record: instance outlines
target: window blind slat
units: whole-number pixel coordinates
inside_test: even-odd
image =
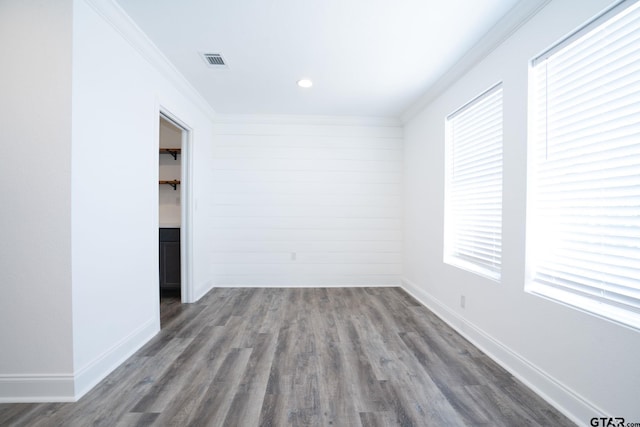
[[[464,144],[460,144],[460,150],[456,150],[456,156],[452,160],[455,164],[459,165],[470,159],[473,160],[476,156],[492,154],[492,155],[497,156],[501,151],[496,148],[496,142],[499,138],[499,135],[489,135],[474,141],[473,143],[467,145],[472,145],[472,149],[465,149]]]
[[[598,51],[602,43],[606,43],[607,37],[602,37],[602,30],[611,33],[619,32],[619,28],[627,28],[627,32],[632,31],[638,18],[634,13],[629,14],[623,13],[607,21],[606,30],[602,27],[594,28],[592,32],[588,27],[591,25],[598,25],[594,22],[575,33],[563,42],[538,58],[533,61],[534,65],[538,65],[541,62],[550,59],[561,59],[568,64],[571,64],[577,60],[583,59],[585,52],[591,52]]]
[[[640,328],[640,2],[607,15],[578,37],[569,37],[564,45],[554,47],[550,53],[533,62],[532,85],[533,131],[530,206],[530,255],[531,287],[534,291],[613,319]]]
[[[457,266],[499,280],[501,268],[502,162],[502,88],[500,84],[447,117],[447,143],[446,160],[447,186],[445,200],[445,261]]]
[[[637,51],[635,51],[633,45],[640,36],[640,27],[632,33],[633,38],[621,39],[611,38],[611,42],[598,45],[596,51],[587,52],[587,56],[582,58],[582,61],[577,61],[569,66],[560,59],[552,59],[547,62],[546,77],[549,85],[555,87],[562,86],[565,94],[572,90],[577,90],[586,82],[595,80],[596,78],[607,77],[608,72],[612,69],[619,70],[623,66],[625,62],[634,62],[637,58]]]

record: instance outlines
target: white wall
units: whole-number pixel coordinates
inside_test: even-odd
[[[164,110],[176,116],[191,129],[194,151],[210,144],[213,129],[209,111],[191,98],[189,90],[178,86],[148,60],[145,52],[130,41],[137,35],[134,30],[126,40],[122,35],[130,26],[109,1],[90,1],[76,0],[74,5],[73,106],[72,216],[74,365],[76,374],[76,394],[82,394],[149,339],[159,329],[158,266],[158,186],[159,109]],[[200,227],[200,211],[193,209],[194,252],[207,253],[208,235]],[[195,259],[193,281],[196,293],[203,294],[208,281],[199,274],[202,270]],[[97,12],[107,13],[107,19],[122,19],[117,30]],[[193,170],[197,180],[202,163],[194,157]],[[200,193],[196,187],[192,199],[197,204]]]
[[[159,223],[160,227],[180,227],[181,221],[181,185],[175,189],[169,185],[159,185]],[[164,153],[159,156],[159,180],[181,180],[181,165],[183,158],[181,154],[178,154],[176,159],[170,154]],[[182,131],[172,124],[161,118],[159,125],[159,144],[160,148],[181,148],[182,142]]]
[[[555,0],[409,122],[405,129],[405,231],[404,286],[453,325],[579,422],[587,425],[590,418],[602,414],[627,417],[627,421],[640,420],[640,363],[640,332],[632,330],[524,292],[525,225],[526,215],[527,87],[528,61],[607,6],[609,0]],[[504,176],[503,213],[503,264],[502,283],[497,283],[444,264],[443,255],[444,117],[498,81],[504,82]],[[460,307],[460,295],[466,295],[466,309]]]
[[[401,272],[401,240],[402,129],[394,122],[347,121],[316,118],[239,118],[219,117],[215,132],[213,152],[207,163],[212,172],[211,181],[206,183],[211,199],[209,226],[212,230],[213,248],[209,256],[210,274],[216,286],[353,286],[398,285]]]
[[[72,0],[51,2],[28,0],[8,0],[0,2],[0,129],[0,402],[38,392],[43,399],[52,396],[61,396],[68,399],[73,396],[73,384],[71,306],[71,189],[71,45]]]
[[[158,122],[160,109],[179,117],[192,131],[191,145],[206,155],[212,135],[211,111],[170,67],[160,72],[162,61],[128,20],[110,0],[54,2],[22,1],[0,2],[0,54],[4,60],[0,72],[0,115],[2,122],[2,151],[0,173],[2,204],[0,268],[3,274],[0,304],[0,401],[71,400],[80,396],[159,330],[158,300]],[[210,284],[197,254],[209,254],[207,230],[199,231],[201,210],[193,209],[194,295],[202,295]],[[207,175],[196,158],[193,163],[193,179],[206,179]],[[200,193],[195,188],[191,198],[196,206]]]

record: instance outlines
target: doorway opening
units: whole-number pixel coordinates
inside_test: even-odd
[[[186,128],[168,114],[161,112],[159,119],[159,162],[158,167],[159,185],[158,198],[159,250],[159,283],[160,305],[160,324],[162,328],[169,324],[182,310],[182,302],[190,302],[188,236],[189,228],[188,191],[189,186],[188,177],[189,132]]]

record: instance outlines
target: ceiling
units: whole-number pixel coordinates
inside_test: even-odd
[[[486,34],[519,0],[158,0],[116,0],[165,55],[219,114],[290,114],[351,116],[398,117],[413,104]],[[221,69],[210,68],[201,56],[202,52],[222,54],[228,66]],[[301,78],[313,79],[313,88],[303,89],[295,84]]]

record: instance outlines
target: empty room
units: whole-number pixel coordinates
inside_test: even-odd
[[[640,426],[640,0],[323,0],[153,0],[0,0],[1,219],[0,226],[0,426],[289,426]]]

